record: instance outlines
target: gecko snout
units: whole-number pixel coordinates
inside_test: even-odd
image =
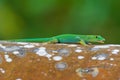
[[[102,40],[98,42],[103,43],[105,42],[105,39]]]

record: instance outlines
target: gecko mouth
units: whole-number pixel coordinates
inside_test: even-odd
[[[103,43],[104,43],[105,40],[100,40],[102,41],[98,41],[96,42]]]

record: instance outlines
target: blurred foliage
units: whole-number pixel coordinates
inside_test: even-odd
[[[0,0],[0,38],[3,39],[23,38],[45,37],[48,37],[61,34],[69,33],[82,34],[99,34],[105,37],[106,39],[106,43],[120,43],[120,36],[119,38],[120,32],[119,33],[120,27],[120,1],[118,0]]]

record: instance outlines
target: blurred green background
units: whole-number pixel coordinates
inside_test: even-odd
[[[105,37],[106,39],[106,43],[120,43],[120,31],[119,33],[120,27],[120,0],[0,0],[0,39],[6,39],[25,38],[44,37],[48,37],[61,34],[75,33],[76,34],[99,34]]]

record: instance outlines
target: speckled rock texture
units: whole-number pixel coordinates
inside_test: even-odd
[[[120,45],[109,44],[99,45],[95,45],[83,46],[79,44],[55,44],[39,43],[35,43],[11,42],[0,42],[0,80],[120,80]]]

